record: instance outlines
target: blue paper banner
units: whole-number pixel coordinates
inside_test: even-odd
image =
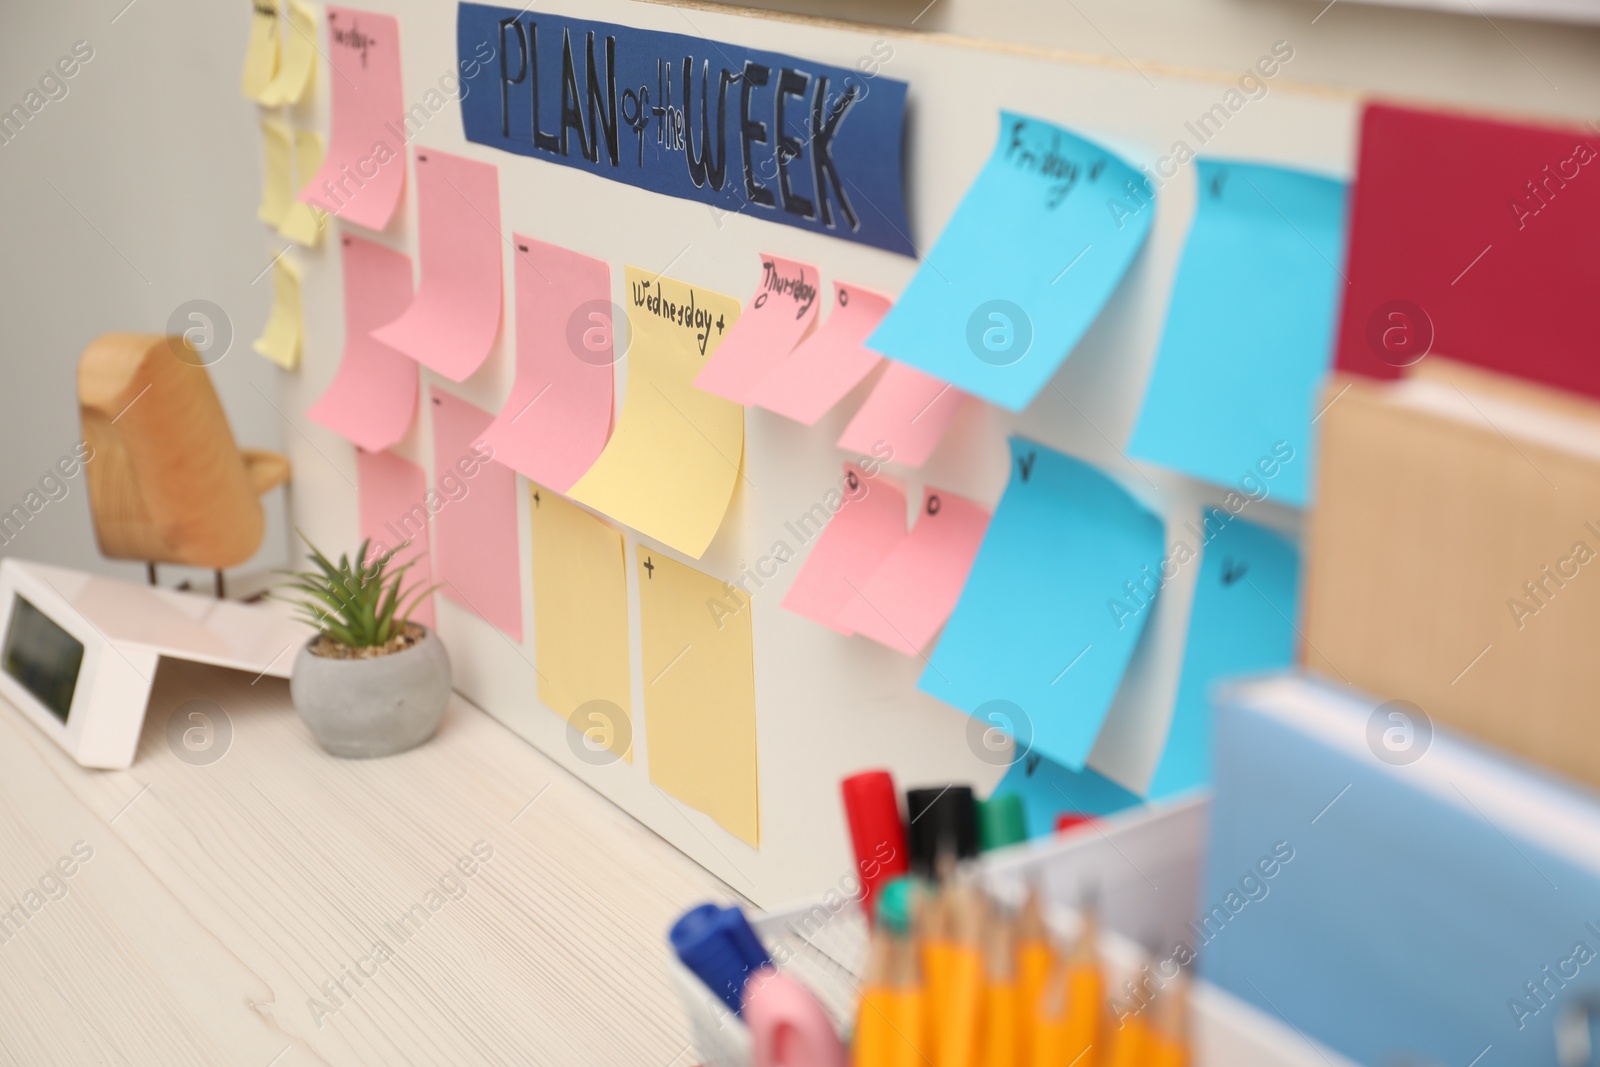
[[[674,33],[652,31],[531,11],[464,3],[458,7],[458,52],[463,73],[462,119],[468,141],[580,169],[625,184],[915,257],[903,200],[902,139],[907,85],[876,74],[875,66],[854,70]]]

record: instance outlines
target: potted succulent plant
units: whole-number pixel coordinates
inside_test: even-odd
[[[412,610],[433,588],[402,587],[411,562],[392,567],[395,551],[389,551],[364,564],[371,541],[364,541],[353,559],[343,555],[335,565],[303,536],[317,571],[287,572],[275,597],[293,604],[318,631],[299,651],[292,667],[290,685],[293,703],[320,745],[333,755],[350,758],[378,757],[405,751],[431,738],[438,728],[450,695],[451,669],[446,651],[435,634],[409,618]]]

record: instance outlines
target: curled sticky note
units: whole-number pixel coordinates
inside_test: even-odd
[[[392,319],[410,300],[412,281],[410,257],[350,233],[341,235],[344,296],[345,343],[341,362],[331,385],[307,412],[308,418],[331,429],[364,449],[377,451],[397,443],[404,436],[414,417],[419,387],[419,371],[414,362],[380,342],[370,332],[374,324]]]
[[[982,719],[1001,706],[1009,718],[1030,724],[1036,751],[1076,771],[1083,768],[1159,593],[1164,523],[1114,480],[1090,464],[1017,437],[1011,439],[1012,473],[956,606],[918,684],[921,690]]]
[[[299,103],[312,82],[315,68],[317,24],[314,10],[299,0],[287,0],[288,18],[283,37],[281,59],[274,77],[262,90],[258,97],[259,102],[267,106],[276,106]]]
[[[1155,800],[1211,784],[1212,760],[1212,695],[1224,679],[1288,668],[1294,661],[1297,635],[1293,621],[1298,615],[1299,554],[1293,544],[1279,534],[1216,508],[1206,508],[1198,526],[1189,522],[1184,541],[1192,534],[1203,554],[1188,623],[1181,674],[1164,747],[1145,795]]]
[[[1021,410],[1040,392],[1098,316],[1143,245],[1155,214],[1155,192],[1146,178],[1119,156],[1061,126],[1002,110],[995,149],[906,288],[867,344],[872,348],[1010,411]]]
[[[299,364],[303,337],[303,325],[301,299],[301,274],[299,266],[286,255],[281,255],[273,265],[274,301],[267,323],[260,337],[252,343],[256,352],[287,370],[296,370]]]
[[[739,304],[729,297],[631,266],[624,268],[630,341],[625,399],[615,432],[594,466],[571,488],[571,497],[698,560],[719,529],[740,476],[744,439],[744,410],[740,405],[695,388],[694,378],[740,316]]]
[[[901,483],[879,473],[873,477],[854,463],[846,463],[842,502],[829,519],[825,504],[819,516],[807,512],[788,526],[801,539],[818,538],[785,596],[781,607],[847,635],[854,631],[840,618],[883,561],[906,537],[907,501]],[[816,530],[817,519],[826,524]]]
[[[820,280],[817,268],[775,256],[761,255],[761,277],[756,294],[743,309],[736,324],[696,377],[695,387],[742,404],[748,404],[762,380],[779,366],[815,325],[818,310],[817,289]]]
[[[246,98],[266,103],[262,96],[277,72],[279,60],[279,15],[275,0],[254,0],[252,7],[252,19],[241,80],[241,91]]]
[[[887,446],[892,462],[920,468],[937,446],[965,400],[965,394],[949,384],[904,364],[891,363],[874,386],[860,410],[852,418],[838,441],[838,447],[850,452],[880,454]]]
[[[515,474],[493,460],[479,440],[492,416],[468,402],[434,386],[430,396],[434,450],[434,491],[433,540],[441,594],[499,629],[515,641],[522,640],[522,590]]]
[[[949,617],[959,598],[989,522],[989,513],[971,500],[929,487],[914,526],[895,545],[838,613],[837,622],[846,631],[864,636],[908,655],[919,655]]]
[[[1287,444],[1303,461],[1287,465],[1273,488],[1283,501],[1296,506],[1309,503],[1313,419],[1333,351],[1335,320],[1344,285],[1342,271],[1347,191],[1345,183],[1324,176],[1267,164],[1201,159],[1196,162],[1200,194],[1175,281],[1154,369],[1128,450],[1131,455],[1218,485],[1229,486],[1277,446]]]
[[[306,247],[315,247],[320,244],[327,219],[319,209],[303,201],[293,198],[278,225],[279,234]],[[314,131],[298,129],[294,133],[294,165],[297,187],[302,187],[314,177],[321,167],[324,156],[322,137]]]
[[[328,57],[331,68],[331,130],[329,147],[321,169],[297,197],[342,220],[377,230],[385,229],[398,205],[405,181],[404,102],[401,82],[398,21],[394,17],[329,5],[327,9]]]
[[[871,373],[882,361],[881,355],[865,347],[864,342],[890,308],[890,300],[883,295],[852,285],[836,282],[832,311],[825,320],[752,389],[748,402],[807,425],[813,425]]]
[[[419,148],[416,153],[421,280],[413,301],[399,318],[375,331],[375,337],[455,382],[462,381],[480,366],[490,350],[499,329],[502,307],[502,239],[499,228],[499,188],[497,167],[436,150]]]
[[[426,475],[422,468],[390,452],[357,449],[357,488],[360,536],[370,543],[367,563],[393,550],[396,565],[412,564],[403,580],[405,593],[415,589],[427,589],[432,585]],[[431,628],[435,621],[433,599],[430,593],[418,601],[410,619]]]
[[[614,361],[622,353],[614,335],[609,266],[603,261],[521,235],[513,235],[516,315],[516,376],[510,396],[484,437],[500,462],[536,482],[565,494],[591,467],[604,448],[610,434],[614,399]]]
[[[257,214],[261,221],[276,227],[289,211],[294,195],[290,177],[291,150],[289,129],[281,120],[263,117],[260,124],[263,137],[263,182],[261,199]]]

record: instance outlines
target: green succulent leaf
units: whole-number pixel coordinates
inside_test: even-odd
[[[309,557],[316,570],[278,572],[284,577],[271,597],[294,605],[311,624],[328,637],[353,648],[383,645],[408,624],[410,613],[422,596],[436,588],[419,589],[420,583],[404,589],[404,577],[416,560],[391,568],[396,552],[409,546],[409,542],[368,561],[371,539],[364,540],[354,554],[340,554],[337,564],[312,544],[301,531],[297,531],[307,546]]]

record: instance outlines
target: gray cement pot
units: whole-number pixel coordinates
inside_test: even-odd
[[[332,755],[348,758],[371,758],[399,753],[419,745],[433,736],[441,721],[451,690],[451,666],[443,644],[430,629],[422,641],[400,652],[369,659],[334,659],[311,654],[309,641],[299,651],[292,667],[290,686],[293,703],[320,745]]]

